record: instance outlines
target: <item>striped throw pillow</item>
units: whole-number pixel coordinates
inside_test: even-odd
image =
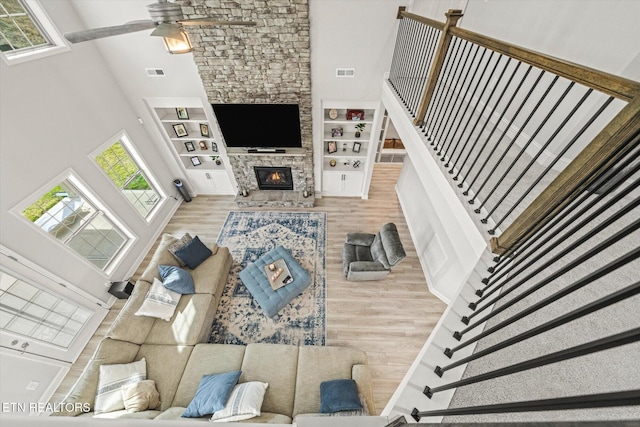
[[[97,389],[94,410],[96,414],[115,411],[125,409],[122,392],[122,387],[125,385],[135,383],[146,380],[146,361],[144,358],[139,361],[125,364],[101,365],[99,371],[99,381]]]
[[[235,386],[225,406],[222,410],[216,411],[211,417],[210,421],[217,422],[228,422],[244,420],[256,417],[261,415],[261,407],[268,384],[260,382],[246,382]]]
[[[181,294],[167,289],[159,279],[154,278],[154,281],[141,306],[135,313],[136,316],[145,316],[158,318],[169,321],[173,315],[180,300]]]

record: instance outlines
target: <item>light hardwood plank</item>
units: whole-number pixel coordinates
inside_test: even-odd
[[[383,409],[447,306],[429,292],[422,270],[394,189],[400,170],[400,164],[375,164],[368,200],[334,197],[317,199],[315,207],[309,211],[327,212],[327,241],[326,264],[327,298],[327,334],[326,345],[355,347],[366,352],[372,370],[375,405],[378,412]],[[343,277],[341,253],[345,235],[351,231],[376,232],[385,222],[394,222],[397,226],[408,257],[400,263],[385,280],[374,282],[349,282]],[[163,232],[179,235],[188,232],[208,242],[216,240],[229,211],[234,210],[254,211],[267,209],[255,208],[238,208],[232,196],[199,196],[190,203],[183,203]],[[123,305],[123,301],[118,301],[52,398],[52,402],[60,401],[73,385]],[[137,271],[134,280],[141,275],[158,243],[157,241]],[[267,210],[291,211],[296,209],[287,208]]]

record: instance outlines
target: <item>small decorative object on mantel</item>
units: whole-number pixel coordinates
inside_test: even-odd
[[[188,112],[186,108],[182,107],[178,107],[174,110],[176,110],[177,118],[181,120],[188,120],[189,118]]]
[[[336,165],[336,161],[335,159],[331,159],[329,164],[330,164],[331,167],[335,167]]]
[[[248,192],[246,188],[244,187],[242,187],[241,190],[241,194],[243,197],[247,197],[248,196]]]
[[[356,160],[353,164],[354,169],[355,168],[358,168],[359,167],[361,163],[360,160]]]
[[[176,124],[172,125],[172,126],[177,137],[181,137],[188,136],[188,133],[184,124],[180,123],[181,124]]]
[[[198,156],[194,156],[189,158],[193,166],[198,166],[202,163],[201,162]]]
[[[364,120],[365,115],[363,110],[347,110],[346,117],[347,120],[355,121]]]
[[[337,143],[334,141],[329,141],[328,144],[328,153],[331,154],[337,152]]]
[[[195,149],[194,145],[192,141],[188,141],[184,143],[185,145],[186,150],[189,152],[195,151]]]
[[[199,141],[199,146],[201,150],[207,150],[208,147],[207,146],[206,141],[202,140],[203,141]]]
[[[305,186],[303,192],[303,196],[304,198],[308,198],[309,197],[308,182],[306,177],[305,180]]]
[[[201,136],[204,137],[210,137],[209,128],[208,124],[200,124],[200,128]]]
[[[335,120],[338,116],[338,113],[336,109],[330,109],[329,112],[329,117],[331,120]]]
[[[343,136],[343,128],[339,127],[341,128],[333,128],[331,134],[332,137],[339,137]]]
[[[352,151],[358,153],[360,152],[361,147],[361,143],[359,142],[354,142],[353,144]]]
[[[355,137],[358,138],[361,136],[361,132],[363,132],[366,125],[366,123],[359,123],[355,125]]]

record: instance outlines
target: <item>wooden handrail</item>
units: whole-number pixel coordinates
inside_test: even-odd
[[[537,52],[467,30],[457,27],[452,27],[448,29],[452,35],[534,66],[545,70],[616,98],[629,102],[636,96],[640,94],[640,83],[635,81],[567,61],[548,55]]]
[[[445,29],[445,23],[440,22],[429,18],[418,15],[403,10],[398,13],[398,17],[411,19],[437,29],[441,31]]]
[[[619,149],[631,143],[640,136],[640,96],[636,96],[631,102],[624,107],[612,121],[608,123],[583,151],[567,166],[509,226],[499,237],[492,238],[490,242],[492,253],[503,254],[517,243],[524,241],[547,223],[570,202],[570,195],[576,191],[576,187],[588,177],[610,164],[610,159]]]

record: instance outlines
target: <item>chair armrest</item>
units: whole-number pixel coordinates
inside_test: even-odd
[[[366,233],[348,233],[346,237],[345,243],[360,246],[371,246],[374,240],[375,236],[374,234]]]
[[[381,271],[388,271],[381,262],[374,261],[354,261],[349,264],[349,270],[352,272],[367,272],[372,271],[370,272]]]

